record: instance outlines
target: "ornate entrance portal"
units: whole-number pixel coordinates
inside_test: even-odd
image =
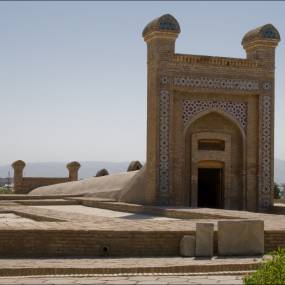
[[[274,98],[275,49],[280,41],[280,35],[273,25],[267,24],[250,31],[244,36],[242,43],[246,54],[246,58],[233,58],[198,55],[180,54],[175,52],[175,43],[180,31],[179,23],[173,16],[166,14],[150,22],[143,31],[143,36],[147,46],[147,91],[147,158],[146,169],[147,181],[146,200],[148,204],[210,207],[240,210],[260,211],[268,209],[273,204],[273,192]]]
[[[223,168],[199,168],[198,171],[198,207],[217,208],[223,208]]]

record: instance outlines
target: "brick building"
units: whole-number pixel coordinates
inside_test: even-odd
[[[147,110],[147,177],[146,200],[148,204],[195,206],[230,209],[265,210],[273,204],[273,196],[274,92],[275,49],[281,37],[273,25],[267,24],[247,33],[241,42],[246,54],[246,59],[180,54],[175,53],[175,42],[180,32],[179,24],[173,16],[166,14],[152,21],[144,29],[143,36],[147,46]]]

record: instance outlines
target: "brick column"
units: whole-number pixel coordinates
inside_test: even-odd
[[[167,78],[167,71],[175,53],[175,42],[180,32],[180,27],[178,21],[172,16],[167,14],[155,19],[148,24],[143,31],[142,35],[147,45],[147,151],[146,170],[147,174],[145,200],[146,198],[146,204],[168,205],[170,202],[170,194],[172,186],[169,178],[171,174],[169,147],[168,124],[170,120],[169,108],[171,91],[161,87],[161,77]]]
[[[16,160],[12,165],[12,166],[14,170],[14,176],[13,180],[14,186],[14,192],[17,193],[21,193],[22,189],[23,175],[23,170],[25,167],[25,162],[21,160]]]
[[[259,157],[258,161],[259,165],[258,178],[258,193],[257,208],[261,211],[268,210],[273,205],[274,191],[274,123],[275,93],[274,89],[275,69],[275,50],[280,40],[280,35],[277,29],[271,24],[267,24],[247,33],[243,38],[242,43],[247,55],[247,59],[258,62],[262,67],[263,75],[261,81],[262,90],[259,95]]]
[[[66,166],[69,172],[69,180],[72,181],[77,181],[78,179],[78,172],[81,166],[80,163],[79,163],[75,161],[68,163]]]

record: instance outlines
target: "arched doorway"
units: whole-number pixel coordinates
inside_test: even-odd
[[[189,201],[189,205],[193,207],[226,208],[224,209],[240,209],[244,208],[245,194],[245,187],[244,175],[245,171],[244,134],[237,122],[227,114],[214,110],[200,114],[189,123],[185,132],[186,154],[185,177],[185,198]]]

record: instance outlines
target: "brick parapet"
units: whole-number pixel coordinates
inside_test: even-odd
[[[39,187],[51,185],[60,183],[64,183],[70,181],[74,181],[78,180],[78,171],[81,165],[77,162],[72,162],[67,164],[67,167],[69,172],[69,176],[67,177],[24,177],[24,172],[23,172],[26,165],[23,160],[18,160],[13,163],[12,166],[14,169],[14,192],[17,194],[26,194],[30,192],[32,190]]]
[[[51,185],[60,183],[64,183],[70,181],[68,177],[64,178],[56,177],[23,177],[23,178],[21,186],[21,193],[26,194],[24,193],[28,193],[32,190],[39,187]]]
[[[254,69],[254,71],[258,68],[262,68],[262,62],[255,60],[244,59],[238,58],[223,57],[211,56],[198,55],[182,54],[178,54],[176,53],[172,59],[172,63],[181,63],[193,65],[202,65],[200,66],[206,65],[207,67],[208,68],[212,66],[223,67],[236,68],[239,70],[241,69],[239,68]]]

